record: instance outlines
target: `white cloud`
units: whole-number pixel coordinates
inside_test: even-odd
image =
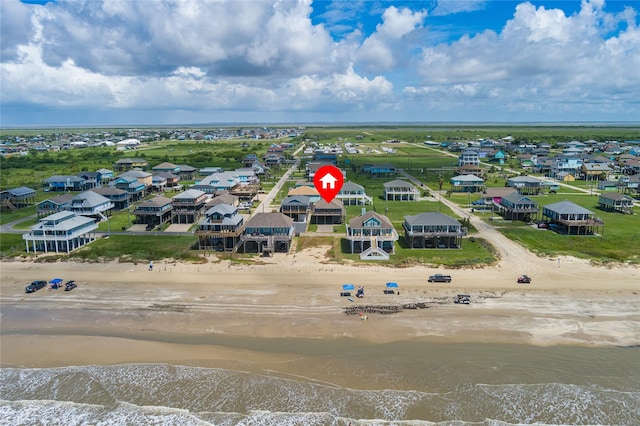
[[[439,0],[430,14],[434,16],[442,16],[465,12],[470,12],[480,10],[484,8],[487,2],[486,0]]]
[[[356,54],[356,59],[365,69],[373,71],[387,71],[397,65],[399,57],[408,51],[407,46],[402,46],[405,37],[416,29],[421,27],[427,14],[425,10],[414,12],[406,8],[397,9],[394,5],[385,10],[382,16],[382,23],[377,25],[376,31],[365,40]]]
[[[600,102],[601,108],[611,113],[619,111],[628,115],[633,107],[637,107],[640,93],[640,30],[634,25],[629,25],[616,36],[607,36],[606,26],[616,25],[625,19],[629,22],[628,11],[617,16],[602,11],[602,2],[583,2],[579,13],[567,17],[561,10],[536,7],[529,3],[517,5],[514,15],[499,34],[489,30],[472,37],[463,37],[456,42],[423,49],[421,66],[424,86],[406,88],[405,93],[415,98],[437,95],[486,102],[497,96],[504,100],[496,108],[531,108],[535,104],[552,109],[576,108],[575,102],[581,102],[587,110]]]

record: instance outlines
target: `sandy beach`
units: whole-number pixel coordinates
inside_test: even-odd
[[[444,342],[519,343],[537,345],[629,346],[640,344],[640,312],[637,308],[640,297],[640,269],[629,267],[596,267],[575,258],[546,259],[530,256],[527,261],[507,255],[494,267],[445,271],[426,267],[392,268],[374,264],[348,266],[324,263],[323,247],[298,253],[258,259],[256,264],[235,264],[210,257],[202,264],[156,262],[151,272],[147,264],[58,262],[54,263],[3,262],[1,266],[2,316],[2,365],[43,366],[96,363],[151,362],[170,362],[190,358],[204,362],[211,357],[191,344],[187,354],[175,345],[190,336],[206,345],[213,344],[222,337],[330,339],[344,337],[379,343],[397,340],[422,339]],[[32,294],[24,294],[24,285],[35,279],[49,279],[54,277],[77,280],[79,287],[71,292],[44,289]],[[421,303],[423,309],[405,309],[393,314],[368,313],[366,322],[357,315],[345,315],[344,309],[351,306],[407,305]],[[344,283],[365,286],[365,298],[351,301],[339,294]],[[427,276],[437,272],[446,272],[453,276],[453,283],[427,283]],[[471,305],[455,305],[452,298],[459,293],[471,294]],[[396,281],[399,286],[397,295],[384,294],[385,282]],[[516,279],[523,272],[534,278],[531,284],[517,284]],[[232,353],[217,350],[213,359],[233,359]],[[51,345],[52,338],[60,344],[62,337],[66,345]]]

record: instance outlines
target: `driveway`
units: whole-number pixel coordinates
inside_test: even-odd
[[[163,231],[166,232],[189,232],[189,229],[194,225],[192,224],[171,224]]]

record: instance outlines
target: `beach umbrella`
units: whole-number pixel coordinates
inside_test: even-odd
[[[347,291],[348,290],[354,290],[355,288],[353,284],[344,284],[343,286],[343,290]]]
[[[387,284],[386,282],[386,287],[389,288],[398,288],[398,284],[395,282],[388,282]]]

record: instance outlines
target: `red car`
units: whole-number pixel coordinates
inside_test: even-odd
[[[521,275],[523,276],[518,277],[517,282],[520,283],[531,283],[531,278],[526,275]]]

